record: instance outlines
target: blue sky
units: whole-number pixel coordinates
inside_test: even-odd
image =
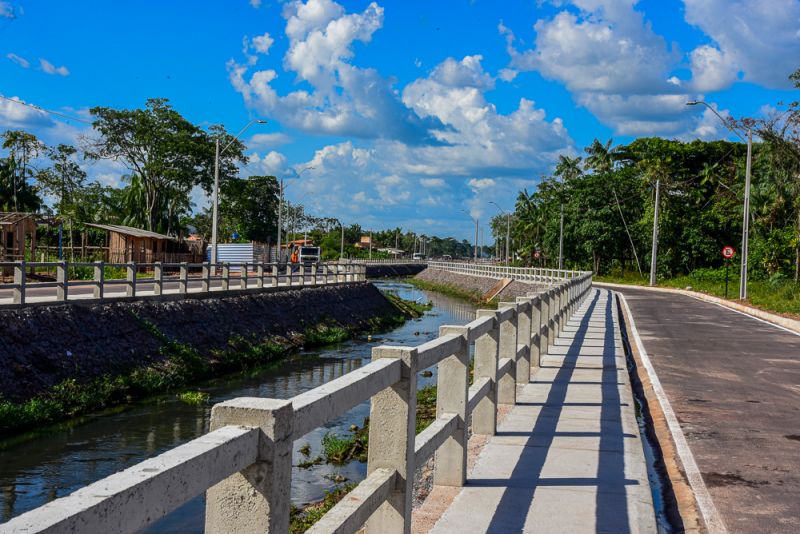
[[[768,114],[778,101],[794,98],[786,76],[800,66],[800,0],[549,0],[349,1],[317,0],[295,1],[242,0],[178,2],[32,1],[0,0],[0,95],[87,120],[91,106],[140,107],[148,97],[166,97],[188,119],[204,126],[221,123],[234,132],[252,118],[267,118],[269,125],[252,128],[245,136],[251,159],[242,174],[273,174],[289,179],[288,198],[305,204],[311,212],[377,228],[399,225],[415,231],[469,238],[473,227],[462,209],[485,221],[496,212],[491,200],[510,210],[521,187],[534,188],[560,153],[576,154],[595,137],[623,142],[650,134],[682,139],[729,137],[713,114],[683,105],[687,100],[707,99],[723,114],[750,116]],[[84,122],[64,120],[0,99],[0,129],[25,128],[49,143],[74,142],[93,131]],[[92,179],[118,184],[123,168],[106,163],[86,167]],[[208,200],[199,192],[194,197],[199,208]]]

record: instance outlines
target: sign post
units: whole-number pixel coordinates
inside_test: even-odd
[[[733,257],[735,253],[735,249],[730,246],[725,246],[722,250],[722,254],[725,259],[725,264],[726,268],[725,275],[725,299],[729,298],[728,297],[728,291],[729,269],[729,260]]]

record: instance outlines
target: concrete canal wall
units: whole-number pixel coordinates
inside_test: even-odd
[[[366,267],[366,276],[369,278],[381,278],[407,276],[412,276],[417,274],[426,268],[425,264],[368,264]]]
[[[351,284],[275,291],[225,297],[159,301],[155,300],[105,303],[72,303],[67,305],[0,310],[0,399],[22,401],[42,393],[69,378],[86,381],[96,377],[122,375],[135,368],[160,362],[175,348],[166,345],[171,341],[196,352],[213,364],[220,351],[235,350],[237,341],[246,340],[249,347],[268,341],[279,340],[289,348],[303,345],[303,332],[309,327],[324,323],[354,331],[370,328],[383,318],[398,317],[399,311],[370,283]]]

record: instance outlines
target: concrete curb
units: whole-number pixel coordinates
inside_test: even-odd
[[[679,294],[707,302],[712,303],[772,324],[798,334],[800,334],[800,320],[791,319],[783,316],[756,308],[698,292],[673,288],[654,287],[600,282],[592,282],[593,285],[614,289],[641,289],[650,291]]]

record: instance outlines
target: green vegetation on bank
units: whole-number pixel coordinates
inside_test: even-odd
[[[497,308],[497,303],[493,301],[487,303],[482,299],[482,295],[479,291],[469,290],[450,284],[441,284],[417,278],[410,278],[406,281],[411,284],[420,289],[437,292],[451,297],[467,301],[477,306],[484,308]]]
[[[7,435],[40,425],[128,403],[132,401],[179,390],[208,378],[229,372],[258,368],[297,352],[301,348],[316,347],[338,343],[362,333],[384,331],[402,325],[408,317],[416,317],[408,311],[417,304],[392,298],[398,313],[374,317],[362,325],[341,325],[332,320],[305,327],[303,334],[290,339],[280,336],[263,338],[231,336],[225,349],[212,349],[206,356],[190,345],[178,342],[160,331],[156,325],[132,314],[132,318],[137,321],[162,343],[159,360],[136,368],[119,376],[103,376],[83,381],[69,378],[56,385],[49,391],[23,402],[14,402],[0,397],[0,432]],[[187,392],[180,395],[182,402],[203,403],[201,392]],[[398,304],[400,300],[404,303],[402,309]]]
[[[358,485],[354,483],[347,483],[342,485],[336,486],[332,491],[327,491],[325,497],[321,501],[302,508],[293,505],[291,509],[290,522],[290,534],[301,534],[307,531],[343,498],[348,493]]]
[[[748,280],[748,303],[762,310],[800,317],[800,284],[780,274],[776,274],[766,279]],[[716,269],[697,269],[690,274],[671,278],[662,278],[658,280],[658,286],[685,289],[690,287],[692,290],[724,298],[725,294],[725,268]],[[645,286],[649,284],[649,279],[642,277],[637,273],[615,271],[608,274],[594,277],[594,281]],[[728,300],[737,300],[739,287],[739,265],[732,265],[729,273]]]

